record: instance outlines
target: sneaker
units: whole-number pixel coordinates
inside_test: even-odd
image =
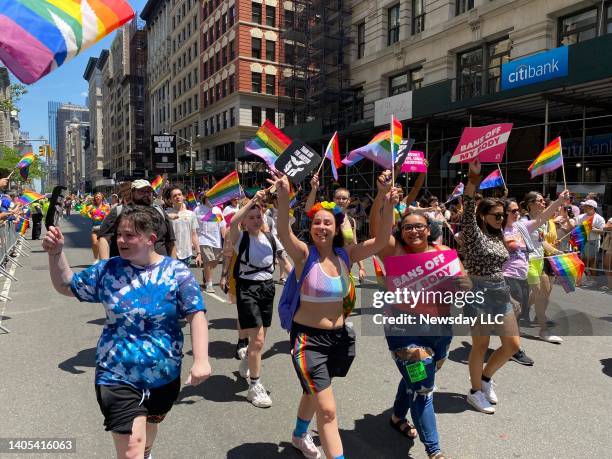
[[[206,288],[206,293],[213,293],[214,295],[215,291],[215,290],[213,286],[211,285],[207,285]]]
[[[533,366],[534,364],[534,360],[529,357],[528,357],[523,349],[519,349],[519,351],[512,356],[511,360],[523,365],[528,366]]]
[[[310,434],[306,432],[301,437],[297,437],[293,434],[291,444],[302,453],[306,458],[311,459],[321,459],[321,454],[319,450],[315,444]]]
[[[482,381],[481,383],[482,391],[489,402],[489,403],[494,404],[492,405],[497,404],[498,400],[497,396],[494,390],[494,388],[496,385],[492,379],[488,382]]]
[[[247,395],[247,399],[256,407],[265,408],[272,406],[272,402],[264,386],[259,382],[254,385],[250,385]]]
[[[604,285],[600,287],[600,290],[605,292],[610,290],[610,288],[606,285]]]
[[[563,339],[560,337],[555,335],[551,335],[548,331],[543,331],[545,332],[540,332],[539,337],[542,340],[546,342],[557,344],[563,343]]]
[[[235,355],[235,359],[238,360],[242,360],[246,357],[247,353],[247,346],[249,345],[244,346],[239,342],[236,347]]]
[[[478,391],[474,393],[470,392],[467,396],[467,402],[478,411],[488,414],[492,414],[495,412],[495,408],[489,402],[482,391]]]
[[[239,366],[239,374],[242,378],[246,379],[250,377],[250,373],[248,365],[248,358],[246,358],[246,351],[245,353],[245,358],[242,358],[240,363]]]

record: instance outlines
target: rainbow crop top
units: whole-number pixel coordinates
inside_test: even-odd
[[[320,262],[316,263],[310,270],[307,275],[302,284],[301,291],[301,301],[324,303],[333,302],[342,302],[344,298],[349,292],[349,272],[343,260],[339,258],[341,269],[341,275],[333,277],[324,272]]]

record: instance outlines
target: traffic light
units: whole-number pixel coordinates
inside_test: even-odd
[[[46,150],[46,146],[40,146],[39,149],[39,156],[45,156]]]

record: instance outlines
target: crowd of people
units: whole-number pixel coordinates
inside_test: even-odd
[[[331,380],[347,375],[355,355],[355,331],[348,319],[356,302],[355,284],[366,280],[365,260],[375,257],[383,262],[390,256],[404,256],[456,249],[461,261],[461,272],[452,279],[454,289],[486,291],[482,305],[472,305],[467,312],[472,316],[500,315],[504,320],[491,327],[473,325],[469,369],[470,385],[465,401],[482,413],[494,414],[498,399],[493,378],[510,360],[528,366],[534,363],[521,346],[519,323],[531,323],[531,309],[542,341],[559,344],[564,340],[552,332],[554,324],[546,314],[553,282],[545,258],[572,250],[567,237],[575,226],[593,216],[592,230],[579,255],[588,269],[580,286],[597,285],[606,278],[602,290],[612,290],[612,217],[606,223],[596,196],[589,196],[576,207],[568,189],[551,201],[535,191],[513,200],[506,189],[501,197],[484,197],[478,193],[482,169],[477,159],[471,163],[463,196],[443,205],[438,198],[421,190],[425,176],[421,173],[408,191],[395,186],[390,170],[377,177],[375,197],[352,199],[347,188],[335,188],[331,202],[320,198],[318,176],[312,176],[310,191],[298,205],[290,205],[291,186],[286,176],[275,174],[251,198],[231,199],[223,207],[212,205],[201,191],[194,207],[180,186],[169,184],[157,195],[146,179],[123,185],[107,204],[103,194],[66,199],[66,213],[76,209],[92,221],[93,265],[80,273],[73,273],[63,252],[64,239],[60,228],[50,228],[42,245],[48,251],[52,283],[59,293],[104,305],[107,319],[97,348],[96,393],[107,431],[112,432],[118,456],[149,458],[158,427],[178,396],[183,339],[179,320],[189,320],[194,354],[188,383],[199,384],[211,374],[204,297],[190,267],[202,268],[204,292],[213,295],[224,293],[237,308],[237,357],[240,377],[249,381],[247,400],[257,407],[268,408],[273,402],[263,382],[261,355],[276,306],[283,327],[290,332],[291,360],[303,393],[297,405],[292,444],[308,458],[322,457],[308,430],[314,416],[325,457],[344,458]],[[402,436],[421,439],[429,458],[444,458],[432,400],[437,374],[447,356],[453,329],[441,326],[414,334],[394,333],[392,327],[385,329],[387,345],[400,377],[389,425]],[[500,336],[501,346],[486,358],[492,334]],[[274,275],[276,269],[283,292],[277,299]],[[418,306],[442,310],[443,304]],[[221,264],[220,278],[214,268]]]

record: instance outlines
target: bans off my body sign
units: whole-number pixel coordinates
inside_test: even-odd
[[[449,163],[458,163],[471,162],[475,157],[479,157],[480,161],[484,163],[498,163],[502,161],[506,146],[513,124],[511,123],[502,123],[491,125],[464,129],[459,143]]]

